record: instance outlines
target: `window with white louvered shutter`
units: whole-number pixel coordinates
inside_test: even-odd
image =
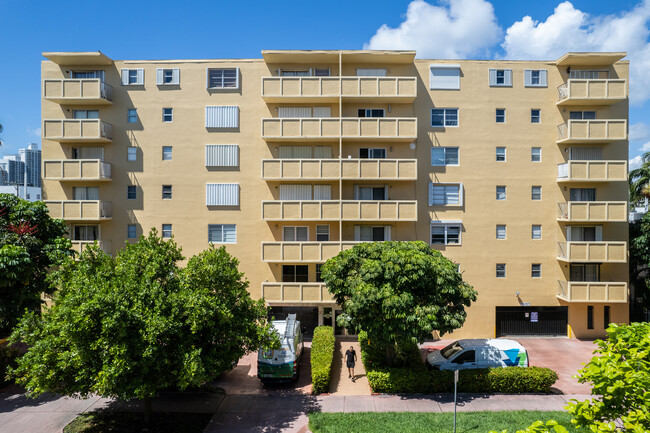
[[[206,128],[239,128],[239,106],[206,106]]]
[[[239,206],[239,184],[206,184],[206,206]]]
[[[235,167],[239,166],[239,157],[238,145],[206,145],[206,167]]]

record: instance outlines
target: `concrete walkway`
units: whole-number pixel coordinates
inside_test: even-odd
[[[361,355],[360,346],[358,341],[342,341],[337,338],[335,349],[330,381],[330,393],[333,395],[370,395],[371,391],[368,382],[363,364],[360,359]],[[351,345],[357,353],[357,361],[354,369],[355,377],[354,382],[348,377],[349,373],[345,363],[345,353]]]

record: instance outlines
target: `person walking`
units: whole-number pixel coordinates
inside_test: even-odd
[[[350,346],[350,347],[345,353],[346,364],[348,369],[349,375],[349,379],[350,377],[353,382],[356,380],[354,373],[355,361],[356,363],[357,357],[356,352],[353,347],[354,346]]]

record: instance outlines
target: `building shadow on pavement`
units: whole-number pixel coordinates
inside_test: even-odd
[[[33,408],[47,404],[50,404],[60,399],[61,396],[50,394],[45,394],[37,398],[31,398],[27,396],[24,389],[18,385],[12,384],[0,390],[0,413],[6,413],[15,411],[24,408]]]

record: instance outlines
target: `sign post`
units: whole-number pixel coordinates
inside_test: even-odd
[[[456,420],[457,412],[456,408],[457,404],[457,385],[459,377],[459,370],[455,370],[454,373],[454,421],[453,432],[456,433]]]

